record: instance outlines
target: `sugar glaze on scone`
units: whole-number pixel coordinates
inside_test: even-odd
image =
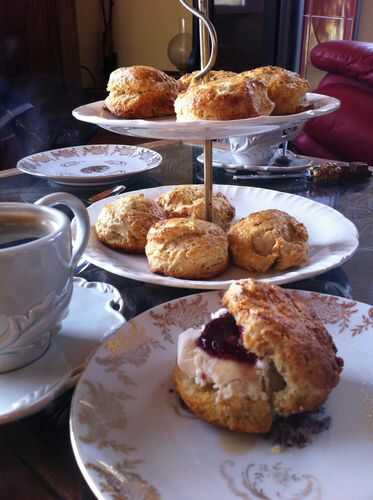
[[[329,334],[312,309],[293,294],[278,287],[251,280],[244,280],[230,286],[223,298],[222,303],[226,308],[213,315],[211,320],[201,327],[187,330],[179,336],[177,364],[174,375],[177,392],[189,408],[203,420],[234,430],[252,433],[263,433],[269,431],[276,415],[284,416],[317,409],[327,398],[330,392],[338,383],[343,361],[336,354],[336,348]]]

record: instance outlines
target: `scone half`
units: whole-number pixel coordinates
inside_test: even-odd
[[[210,320],[200,327],[190,328],[179,335],[177,350],[177,366],[174,372],[174,379],[177,392],[189,409],[204,421],[236,431],[255,433],[268,433],[276,416],[285,417],[291,415],[316,410],[325,402],[332,389],[337,385],[343,366],[343,360],[336,355],[336,349],[332,339],[312,309],[289,292],[275,286],[252,280],[245,280],[231,285],[221,301],[225,307],[212,315]]]
[[[268,400],[261,399],[257,400],[250,399],[249,397],[233,396],[226,400],[216,401],[216,391],[212,384],[203,386],[196,384],[193,379],[188,376],[176,365],[174,372],[174,381],[176,389],[179,395],[188,408],[198,417],[208,423],[237,432],[254,433],[265,433],[270,430],[272,423],[272,415],[270,406]]]
[[[252,280],[245,280],[232,284],[223,297],[223,304],[234,318],[237,326],[242,331],[242,343],[244,347],[266,363],[267,392],[272,402],[273,409],[276,414],[285,416],[296,413],[314,410],[324,403],[332,389],[337,385],[344,361],[336,355],[337,350],[330,335],[314,311],[292,293],[277,286]]]

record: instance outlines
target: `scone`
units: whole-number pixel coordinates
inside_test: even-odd
[[[299,74],[290,71],[280,67],[273,66],[257,67],[252,70],[241,73],[240,75],[258,80],[265,84],[268,90],[268,96],[275,104],[273,115],[283,115],[296,113],[302,110],[302,102],[306,93],[310,90],[310,86],[307,80],[301,78]]]
[[[105,106],[110,112],[119,117],[131,119],[138,118],[149,118],[165,116],[174,114],[174,102],[178,92],[178,85],[176,80],[159,70],[155,68],[147,66],[132,66],[130,67],[119,68],[111,73],[107,87],[109,94],[105,101]]]
[[[252,433],[265,433],[269,431],[276,416],[285,416],[315,410],[325,402],[331,390],[337,385],[344,361],[337,356],[334,343],[324,326],[310,307],[298,299],[290,292],[275,286],[251,280],[245,280],[231,285],[221,300],[226,309],[221,309],[212,315],[210,321],[200,327],[190,328],[178,336],[177,364],[174,374],[174,380],[178,394],[192,412],[205,421],[236,431]]]
[[[182,185],[174,188],[158,197],[157,202],[163,209],[168,217],[195,217],[200,219],[204,219],[205,211],[205,200],[203,187],[194,185]],[[224,194],[219,192],[214,194],[212,199],[213,209],[212,214],[214,223],[225,229],[227,229],[235,214],[235,209]]]
[[[230,227],[228,234],[230,252],[236,265],[252,272],[264,273],[271,270],[276,271],[282,271],[292,267],[299,266],[307,262],[308,258],[308,234],[304,225],[285,212],[273,209],[269,209],[251,214]]]
[[[174,218],[160,221],[149,229],[145,251],[150,269],[152,272],[174,277],[188,279],[208,279],[216,276],[227,268],[229,259],[228,254],[228,242],[226,234],[220,227],[210,222],[193,218]]]
[[[125,196],[105,206],[99,214],[95,226],[97,236],[100,241],[110,247],[121,250],[128,253],[144,253],[147,234],[149,229],[152,225],[165,217],[163,210],[159,207],[155,201],[145,198],[143,194]]]
[[[234,77],[213,81],[199,85],[192,85],[184,92],[180,93],[175,101],[175,109],[177,120],[183,121],[202,120],[229,120],[250,118],[262,115],[270,115],[275,106],[268,96],[266,87],[262,82],[243,77],[239,75]]]
[[[203,84],[212,81],[220,80],[232,77],[237,75],[237,73],[222,70],[216,71],[212,70],[199,79],[195,79],[195,77],[200,71],[195,71],[191,73],[184,74],[178,81],[179,89],[180,92],[187,90],[190,86]]]

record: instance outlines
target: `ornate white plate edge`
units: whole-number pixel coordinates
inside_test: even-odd
[[[52,385],[48,385],[45,387],[39,387],[40,395],[34,393],[33,400],[22,405],[11,411],[0,414],[0,425],[2,425],[30,416],[42,410],[52,401],[69,389],[75,386],[94,352],[92,352],[87,361],[82,365],[76,366],[70,371],[65,373],[60,379],[55,381]],[[80,277],[74,277],[74,283],[77,287],[94,290],[103,295],[107,295],[108,299],[105,303],[104,307],[107,314],[116,318],[117,324],[114,332],[112,326],[108,329],[107,336],[105,339],[114,334],[120,326],[124,324],[126,320],[123,316],[121,312],[123,308],[123,300],[118,290],[112,285],[102,282],[90,282]],[[41,361],[43,357],[47,355],[48,350],[41,358],[25,368],[33,367],[32,365]],[[107,335],[105,333],[100,333],[101,337]],[[22,368],[15,371],[16,372],[22,372]]]

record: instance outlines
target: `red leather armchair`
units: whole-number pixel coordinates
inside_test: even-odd
[[[354,41],[332,41],[319,44],[311,51],[311,60],[313,65],[322,70],[327,71],[327,75],[323,78],[315,92],[335,97],[341,100],[341,108],[329,115],[311,120],[307,122],[302,132],[295,141],[295,146],[298,152],[302,154],[337,160],[354,161],[362,161],[373,164],[373,44]]]

